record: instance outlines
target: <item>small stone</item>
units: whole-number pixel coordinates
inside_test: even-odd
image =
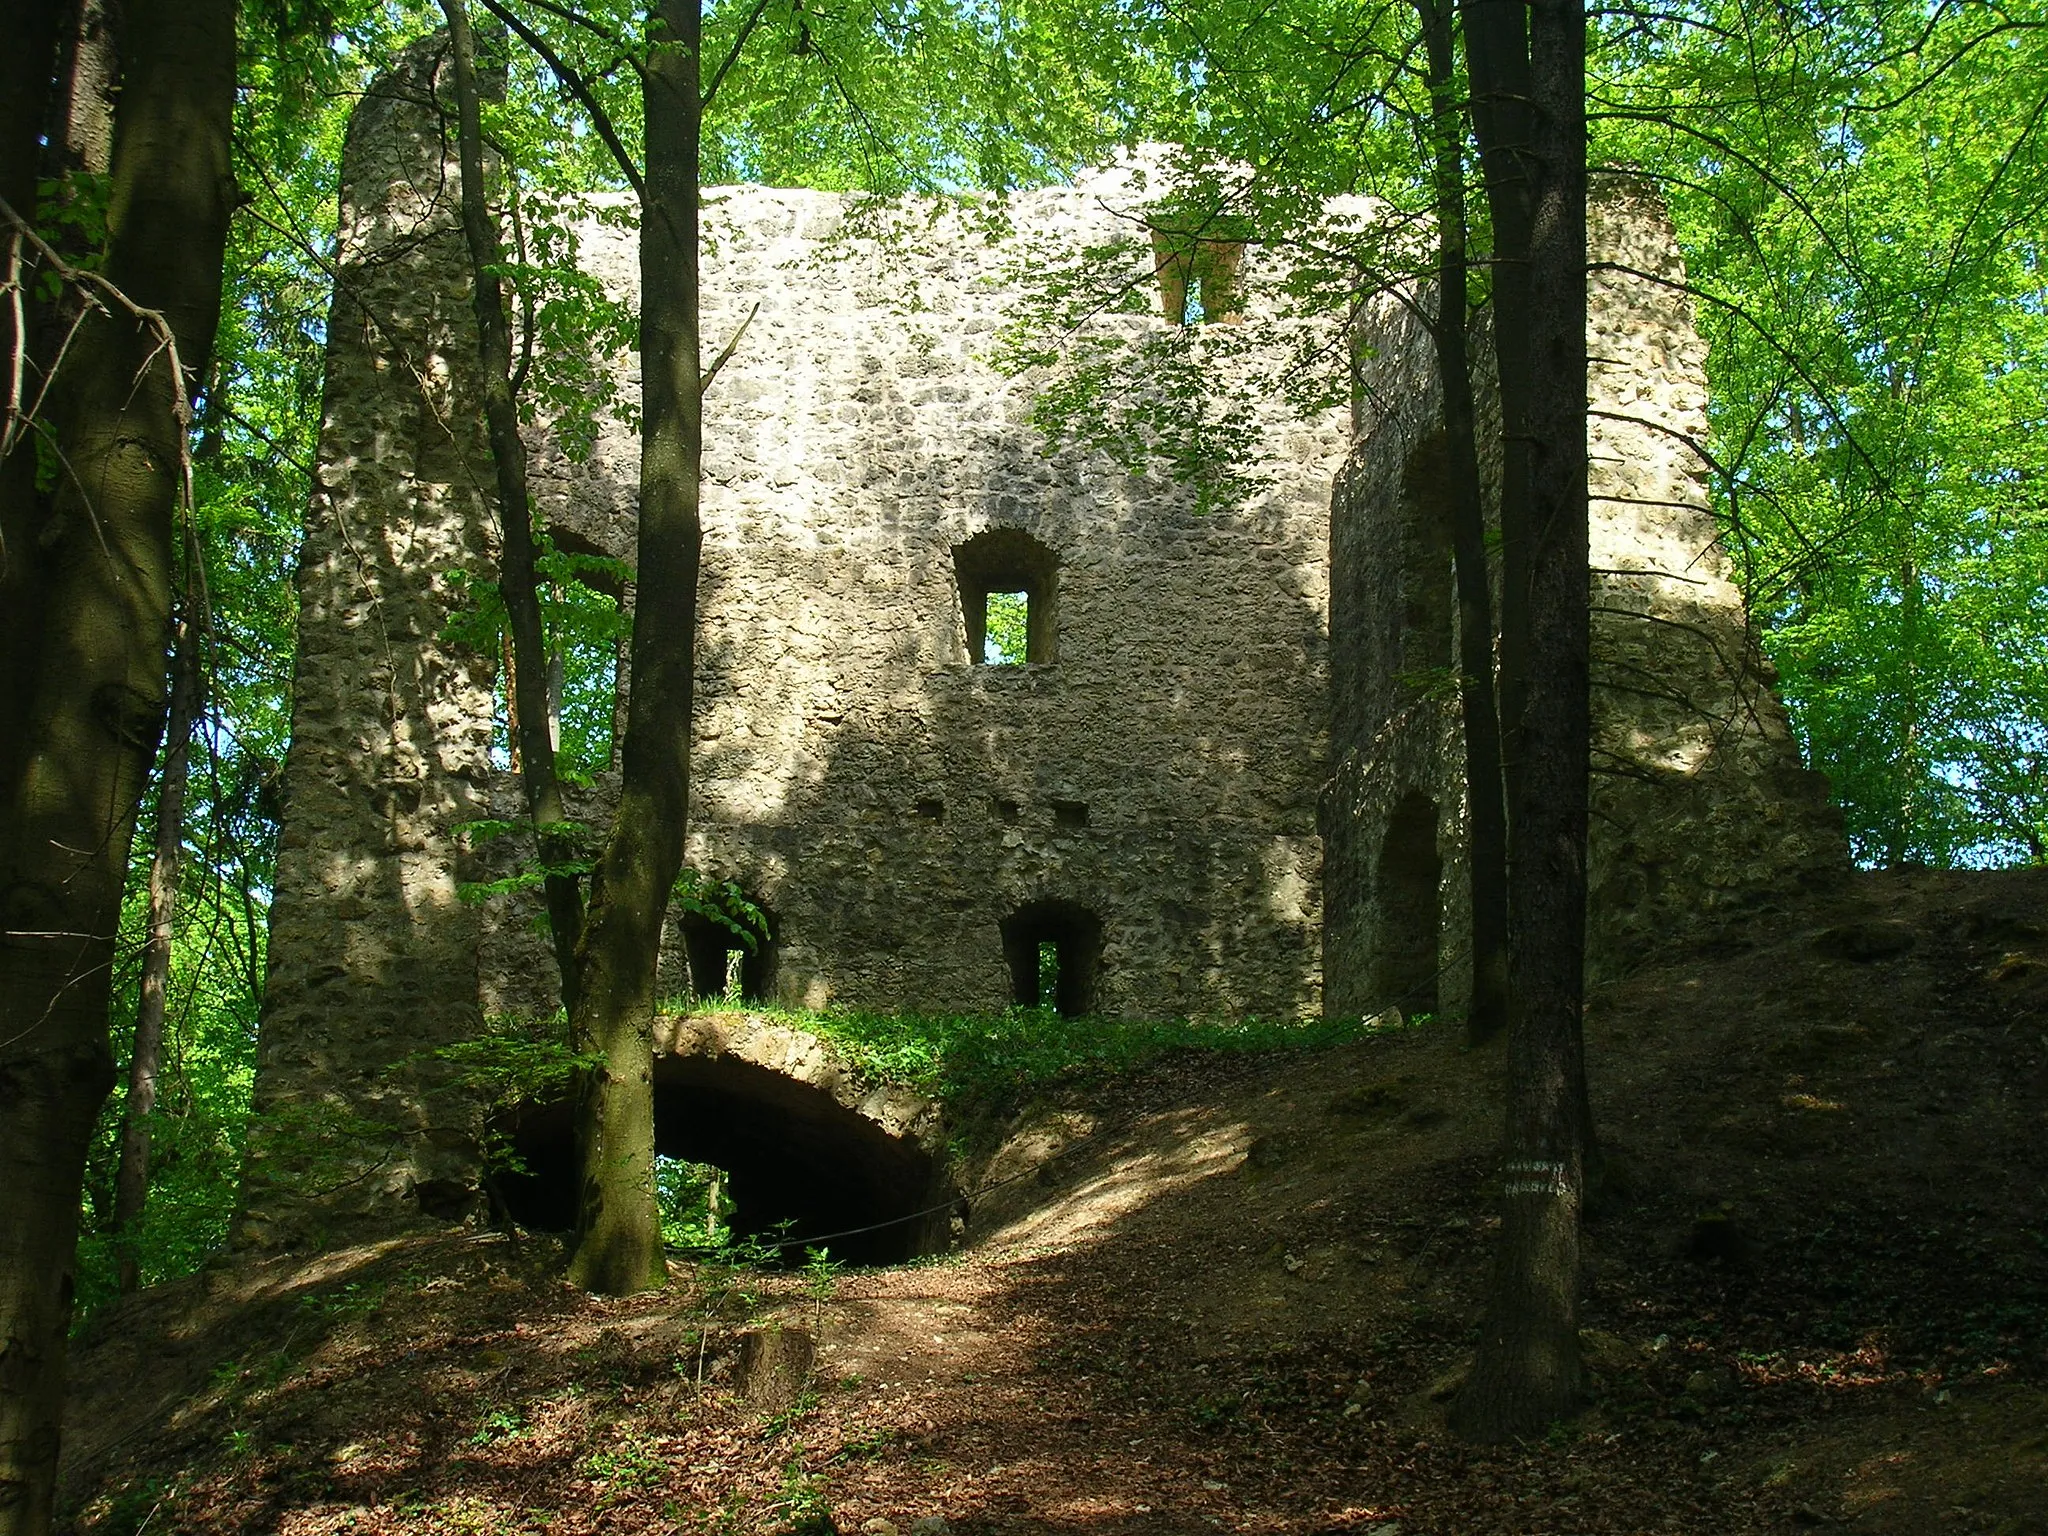
[[[1713,1400],[1732,1394],[1736,1387],[1736,1380],[1732,1371],[1727,1366],[1716,1366],[1692,1372],[1687,1378],[1685,1392],[1687,1396],[1699,1401]]]
[[[942,1516],[934,1514],[921,1517],[913,1522],[910,1528],[910,1536],[950,1536],[951,1528],[948,1521]]]
[[[863,1522],[860,1529],[869,1536],[899,1536],[899,1527],[893,1522],[883,1517],[874,1517]]]

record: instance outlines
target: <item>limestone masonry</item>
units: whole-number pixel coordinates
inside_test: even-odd
[[[1185,487],[1078,448],[1049,454],[1027,416],[1038,380],[992,367],[1026,242],[1097,246],[1142,228],[1143,194],[1116,171],[1012,198],[1008,239],[944,212],[913,241],[881,243],[847,230],[848,198],[812,191],[720,188],[707,217],[705,332],[714,347],[760,306],[710,397],[690,863],[766,908],[774,939],[738,976],[745,994],[788,1005],[980,1011],[1038,999],[1041,953],[1059,978],[1043,1001],[1069,1012],[1280,1016],[1457,1006],[1460,983],[1462,840],[1456,710],[1413,681],[1453,656],[1448,548],[1429,529],[1435,400],[1426,347],[1393,310],[1374,325],[1353,411],[1303,419],[1275,400],[1262,408],[1266,483],[1241,507],[1204,512]],[[262,1032],[248,1236],[286,1238],[309,1209],[326,1222],[465,1212],[476,1202],[480,1111],[428,1054],[502,1016],[545,1017],[557,1004],[550,962],[518,901],[465,905],[457,887],[505,871],[517,846],[471,847],[465,822],[519,817],[517,789],[493,747],[497,662],[445,637],[464,579],[493,566],[492,474],[479,423],[454,158],[431,106],[437,55],[420,47],[361,105],[349,135],[317,485],[307,516],[294,718]],[[1596,966],[1621,967],[1670,925],[1840,863],[1840,836],[1766,686],[1688,445],[1704,431],[1703,348],[1674,289],[1610,272],[1596,288]],[[543,433],[531,439],[537,506],[565,548],[632,559],[637,443],[614,423],[579,463]],[[1679,270],[1658,211],[1618,193],[1598,221],[1601,250],[1651,274]],[[582,225],[582,266],[628,303],[637,297],[634,237],[622,219]],[[663,963],[668,993],[724,991],[725,946],[715,931],[684,931]],[[1025,593],[1030,634],[1020,663],[983,660],[988,593]],[[1262,256],[1251,251],[1241,280],[1256,319]],[[1169,321],[1134,315],[1103,322],[1134,333]],[[671,598],[629,587],[629,608]]]

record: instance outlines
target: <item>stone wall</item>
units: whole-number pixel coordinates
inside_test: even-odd
[[[1030,251],[1101,243],[1140,229],[1127,176],[1114,172],[1012,200],[1013,238],[938,208],[913,240],[881,242],[848,228],[848,198],[746,186],[713,191],[707,217],[704,332],[713,348],[753,316],[709,400],[690,863],[741,886],[773,915],[775,954],[753,989],[787,1005],[968,1010],[1006,1007],[1041,938],[1069,946],[1061,1004],[1106,1013],[1310,1015],[1321,1008],[1319,790],[1326,771],[1326,554],[1329,487],[1348,442],[1341,414],[1303,423],[1277,401],[1264,406],[1269,482],[1237,510],[1200,511],[1189,488],[1077,448],[1048,454],[1027,417],[1036,380],[1004,376],[989,360]],[[462,822],[521,816],[516,785],[491,758],[494,668],[439,637],[460,602],[451,573],[492,570],[490,468],[477,425],[455,162],[429,95],[437,55],[424,45],[358,111],[344,166],[343,246],[315,500],[307,519],[295,723],[262,1043],[247,1235],[287,1237],[306,1194],[324,1221],[458,1207],[474,1181],[477,1108],[437,1089],[434,1047],[474,1036],[486,1014],[545,1018],[558,998],[549,957],[518,900],[479,911],[456,900],[458,883],[503,872],[519,851],[510,841],[466,853]],[[614,423],[580,461],[542,432],[531,437],[537,510],[576,544],[632,559],[637,441]],[[962,584],[1005,585],[1035,582],[1041,633],[1028,665],[982,666],[970,657]],[[583,266],[630,304],[639,278],[628,221],[596,215],[580,228]],[[679,997],[690,980],[673,943],[663,986]],[[1159,330],[1160,317],[1106,317],[1106,330]],[[1136,241],[1131,280],[1150,289],[1150,259]],[[609,793],[600,781],[583,810],[601,821]],[[622,362],[617,383],[630,406],[638,377]],[[634,608],[666,595],[634,587]]]
[[[1822,778],[1803,769],[1718,538],[1704,483],[1705,348],[1694,327],[1674,236],[1656,200],[1625,184],[1608,184],[1589,211],[1595,268],[1589,319],[1593,714],[1588,967],[1594,976],[1618,973],[1699,922],[1846,869],[1846,846]],[[1410,317],[1390,317],[1381,327],[1362,385],[1355,449],[1338,481],[1332,516],[1333,771],[1324,802],[1326,1007],[1355,1014],[1416,1000],[1389,995],[1388,974],[1404,974],[1397,952],[1433,927],[1440,977],[1422,1005],[1457,1011],[1468,993],[1469,887],[1465,858],[1462,726],[1456,699],[1433,686],[1428,670],[1455,653],[1449,553],[1418,534],[1434,517],[1439,455],[1437,392],[1426,336]],[[1416,820],[1426,809],[1435,826],[1436,900],[1418,905],[1413,875]],[[1497,441],[1497,423],[1482,421],[1482,441]]]
[[[456,897],[464,863],[459,826],[482,815],[494,770],[489,759],[493,677],[489,662],[439,638],[456,599],[454,572],[488,570],[490,464],[474,389],[474,332],[458,216],[454,148],[419,130],[440,54],[423,45],[369,93],[355,112],[345,149],[349,186],[378,188],[378,196],[344,200],[317,466],[297,578],[300,612],[283,822],[274,887],[251,1149],[245,1185],[246,1239],[264,1241],[313,1211],[334,1226],[414,1200],[430,1209],[464,1198],[474,1179],[474,1111],[432,1087],[445,1073],[420,1052],[478,1032],[478,920]]]
[[[1027,416],[1036,380],[1003,376],[988,361],[1015,292],[1013,245],[983,238],[965,219],[940,214],[913,245],[889,248],[844,233],[847,200],[833,193],[721,188],[709,222],[705,334],[717,342],[760,306],[710,398],[690,863],[741,885],[776,916],[775,1002],[941,1010],[1003,1008],[1013,995],[1000,924],[1037,902],[1086,911],[1101,928],[1092,1008],[1105,1013],[1303,1014],[1319,1008],[1317,796],[1325,765],[1324,578],[1328,486],[1345,445],[1340,418],[1303,424],[1271,409],[1272,484],[1240,510],[1201,512],[1188,488],[1078,450],[1047,455]],[[1010,668],[972,663],[955,552],[992,530],[1024,535],[1052,563],[1050,659]],[[574,466],[545,444],[534,469],[545,514],[629,555],[636,444],[610,428],[589,463]],[[1127,230],[1135,197],[1115,174],[1014,199],[1010,217],[1034,239],[1098,244]],[[638,282],[630,232],[592,225],[584,234],[584,264],[630,301]]]
[[[1076,447],[1049,453],[1028,417],[1039,378],[1003,374],[990,359],[1032,261],[1129,238],[1132,291],[1155,288],[1129,168],[1011,199],[1008,233],[967,209],[912,209],[910,238],[877,240],[840,195],[737,186],[708,198],[704,330],[714,348],[752,317],[709,398],[690,863],[740,886],[773,917],[772,954],[746,969],[746,989],[770,1003],[934,1010],[1000,1009],[1035,986],[1038,943],[1061,947],[1060,1008],[1111,1014],[1294,1015],[1460,1007],[1465,897],[1459,720],[1448,682],[1454,621],[1431,355],[1411,316],[1390,302],[1367,322],[1353,421],[1261,402],[1262,488],[1234,510],[1201,511],[1191,488]],[[300,642],[245,1231],[253,1239],[473,1206],[481,1112],[432,1054],[498,1016],[546,1028],[558,988],[531,901],[465,906],[457,887],[513,867],[517,840],[468,849],[463,823],[524,816],[515,782],[493,755],[495,666],[442,637],[462,602],[457,572],[491,573],[495,538],[452,156],[431,94],[440,60],[432,43],[413,48],[359,109],[349,137],[319,472],[300,572]],[[1601,251],[1648,277],[1604,270],[1594,291],[1595,969],[1624,967],[1669,928],[1841,864],[1842,840],[1768,693],[1697,475],[1703,360],[1662,216],[1624,191],[1595,220]],[[567,545],[633,558],[637,441],[609,423],[580,459],[544,430],[530,436],[537,508]],[[1023,588],[1032,598],[1028,660],[987,666],[970,654],[980,593]],[[615,205],[580,225],[581,263],[624,303],[638,299],[632,221]],[[1163,334],[1158,309],[1094,321],[1107,337]],[[687,933],[664,953],[664,991],[690,991]],[[1271,317],[1257,252],[1244,258],[1244,310]],[[1191,330],[1185,345],[1217,372],[1244,365]],[[697,988],[720,989],[723,953],[699,943]],[[601,825],[611,793],[603,774],[578,809]],[[630,408],[638,378],[625,362],[613,377]],[[628,585],[629,609],[672,597]]]

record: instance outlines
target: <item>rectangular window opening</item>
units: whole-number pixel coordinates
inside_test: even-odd
[[[1030,596],[1026,590],[991,591],[985,598],[982,663],[993,666],[1023,666],[1029,658]]]

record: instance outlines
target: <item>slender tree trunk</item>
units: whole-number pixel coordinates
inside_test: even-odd
[[[141,1281],[135,1229],[146,1205],[152,1152],[152,1123],[162,1051],[182,842],[189,742],[199,705],[201,681],[201,635],[188,586],[186,607],[176,633],[169,719],[158,794],[154,846],[147,890],[146,936],[122,1126],[112,1225],[119,1247],[118,1284],[123,1295],[135,1290]]]
[[[1452,0],[1417,0],[1424,32],[1432,107],[1436,204],[1439,244],[1439,307],[1434,329],[1451,481],[1450,515],[1458,600],[1460,695],[1465,744],[1468,846],[1471,887],[1472,993],[1465,1034],[1474,1045],[1491,1038],[1505,1026],[1508,1007],[1507,908],[1507,831],[1503,795],[1500,730],[1495,694],[1493,605],[1485,546],[1484,514],[1468,341],[1469,284],[1462,117],[1456,97]]]
[[[1587,653],[1590,624],[1586,455],[1584,11],[1580,0],[1533,0],[1526,11],[1484,0],[1468,11],[1468,50],[1476,100],[1492,103],[1478,118],[1502,262],[1497,295],[1504,427],[1517,468],[1503,489],[1503,666],[1509,723],[1510,1016],[1502,1228],[1488,1310],[1470,1380],[1452,1407],[1455,1428],[1487,1442],[1531,1433],[1574,1410],[1582,1387],[1577,1322],[1579,1234],[1587,1124],[1581,1032],[1590,718]],[[1506,120],[1527,147],[1487,141]],[[1516,160],[1520,173],[1498,178],[1493,164]],[[1527,101],[1522,125],[1500,105]]]
[[[114,304],[87,320],[66,362],[54,418],[69,469],[38,532],[33,575],[46,597],[26,700],[0,721],[0,739],[26,744],[0,813],[0,1182],[8,1207],[0,1232],[0,1536],[42,1536],[51,1523],[82,1172],[96,1113],[114,1078],[107,1036],[110,971],[134,819],[164,720],[173,541],[188,392],[205,367],[218,319],[224,246],[232,198],[229,147],[236,56],[233,0],[131,0],[125,11],[130,64],[123,74],[104,276],[131,300],[165,317],[191,376],[175,378],[157,332]]]
[[[1901,675],[1899,748],[1894,761],[1894,791],[1884,856],[1884,867],[1894,870],[1904,866],[1912,849],[1916,830],[1921,748],[1921,707],[1918,647],[1924,591],[1917,563],[1910,548],[1899,564],[1897,580],[1901,595],[1898,651]],[[1913,538],[1909,523],[1906,538]]]
[[[564,830],[568,819],[556,766],[548,688],[550,669],[537,590],[532,517],[524,448],[511,381],[514,352],[501,283],[494,269],[503,260],[496,222],[487,206],[478,81],[473,38],[463,0],[442,0],[451,38],[458,111],[458,142],[462,176],[462,218],[470,257],[488,436],[495,468],[502,542],[499,584],[512,641],[510,717],[523,788],[544,874],[544,893],[565,1008],[573,1015],[577,988],[577,945],[584,915],[578,878],[567,870],[576,853]]]
[[[646,190],[641,227],[643,425],[637,588],[619,809],[592,882],[581,954],[581,983],[571,1031],[579,1049],[602,1059],[587,1075],[578,1115],[580,1174],[579,1222],[569,1278],[590,1290],[621,1294],[661,1284],[666,1274],[653,1178],[652,1033],[659,940],[671,889],[681,867],[688,802],[700,525],[703,375],[699,324],[700,17],[697,0],[661,0],[652,13],[645,94]]]

